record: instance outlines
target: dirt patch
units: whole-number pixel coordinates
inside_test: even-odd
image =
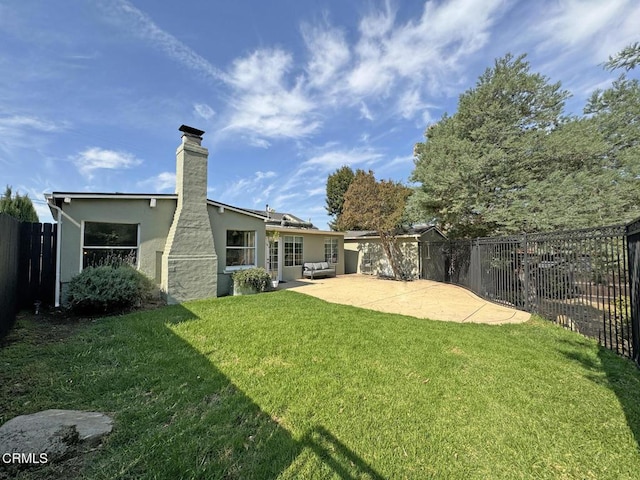
[[[84,327],[96,322],[100,318],[108,316],[117,316],[138,311],[151,310],[159,308],[167,304],[159,300],[152,300],[135,309],[110,315],[79,315],[66,308],[42,307],[38,313],[27,310],[22,311],[17,315],[15,325],[5,338],[0,340],[0,348],[13,344],[22,342],[35,345],[42,345],[62,341],[68,338]]]

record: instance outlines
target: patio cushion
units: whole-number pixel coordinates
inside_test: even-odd
[[[328,269],[330,268],[328,262],[322,262],[321,265],[321,269]]]
[[[323,268],[323,267],[321,262],[317,262],[315,263],[314,264],[314,270],[322,270]]]

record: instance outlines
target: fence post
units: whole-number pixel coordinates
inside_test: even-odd
[[[625,233],[627,241],[627,254],[629,286],[631,314],[631,348],[632,352],[631,357],[638,364],[640,364],[640,219],[626,226]]]
[[[529,264],[528,251],[527,234],[523,233],[522,241],[524,250],[523,260],[524,276],[524,310],[528,312],[531,311],[529,303]]]

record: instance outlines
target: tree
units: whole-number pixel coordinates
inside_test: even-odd
[[[4,194],[0,199],[0,213],[5,213],[23,222],[39,222],[38,216],[28,195],[20,195],[17,193],[12,196],[12,188],[7,186]]]
[[[545,76],[530,72],[524,54],[516,58],[509,54],[499,60],[480,77],[475,87],[460,95],[457,113],[452,116],[444,115],[441,121],[427,129],[425,142],[417,144],[414,149],[417,164],[410,179],[421,184],[412,200],[413,208],[435,219],[438,225],[451,236],[478,236],[532,229],[537,229],[538,225],[531,225],[525,212],[528,201],[526,190],[527,184],[544,179],[554,169],[543,147],[548,134],[563,123],[562,108],[569,93],[561,89],[560,83],[551,84]]]
[[[457,113],[444,117],[425,131],[426,141],[415,146],[416,166],[410,179],[421,184],[410,199],[410,212],[425,219],[434,219],[440,228],[453,237],[481,236],[585,227],[628,221],[640,214],[640,145],[640,88],[636,80],[627,80],[624,75],[607,90],[594,92],[586,108],[584,117],[565,117],[562,111],[568,92],[561,90],[559,83],[550,84],[546,77],[529,72],[529,66],[523,56],[515,58],[507,54],[481,76],[476,86],[460,96]]]
[[[611,71],[617,69],[623,68],[628,71],[636,67],[640,62],[640,42],[636,42],[627,46],[614,56],[609,56],[608,60],[605,64],[605,68]]]
[[[365,172],[359,169],[344,196],[344,203],[339,225],[340,229],[353,229],[357,227],[364,229],[376,231],[380,237],[382,246],[396,279],[408,279],[408,272],[404,272],[401,266],[402,254],[395,239],[404,220],[404,213],[408,197],[412,194],[410,189],[398,182],[387,180],[376,181],[373,171]]]
[[[332,230],[338,230],[337,225],[339,224],[341,215],[343,210],[344,196],[356,175],[349,166],[343,166],[328,176],[326,187],[326,210],[333,219],[329,225]]]

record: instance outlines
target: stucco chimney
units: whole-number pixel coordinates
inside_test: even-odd
[[[183,132],[181,145],[177,149],[176,185],[177,205],[172,224],[170,228],[162,258],[162,287],[167,296],[168,303],[179,303],[189,300],[216,296],[217,286],[217,258],[214,247],[214,241],[207,206],[207,170],[208,150],[201,146],[203,131],[182,124],[179,130]]]

